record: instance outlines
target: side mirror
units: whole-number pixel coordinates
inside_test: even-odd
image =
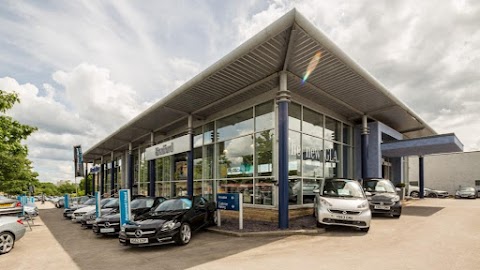
[[[320,193],[320,190],[319,189],[315,189],[314,188],[313,193]]]
[[[368,196],[372,196],[372,193],[371,193],[367,191],[366,193],[365,191],[365,195]]]

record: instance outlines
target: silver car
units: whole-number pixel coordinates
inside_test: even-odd
[[[10,252],[13,248],[16,240],[17,241],[23,237],[26,231],[25,227],[22,221],[16,217],[10,216],[0,216],[0,255]]]
[[[350,179],[325,179],[323,187],[314,191],[316,195],[314,203],[314,215],[316,218],[318,227],[326,227],[330,225],[338,225],[358,228],[362,231],[367,232],[369,231],[372,214],[369,205],[366,195],[358,181]]]

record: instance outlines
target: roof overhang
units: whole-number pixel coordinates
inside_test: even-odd
[[[324,34],[294,9],[279,19],[224,57],[95,145],[83,153],[85,161],[90,162],[111,153],[128,150],[130,142],[134,147],[150,139],[151,132],[168,134],[169,131],[186,126],[188,115],[204,119],[213,114],[272,90],[278,87],[279,74],[285,71],[288,75],[288,90],[348,119],[353,123],[359,122],[364,114],[374,120],[379,121],[402,133],[407,138],[435,135],[435,131],[431,128],[416,114],[387,90],[384,86],[341,50]],[[319,51],[322,55],[316,68],[310,75],[307,82],[301,81],[313,56]]]
[[[391,157],[414,156],[421,156],[433,154],[456,152],[463,152],[463,145],[460,141],[455,135],[456,134],[450,133],[452,134],[444,134],[433,136],[412,139],[402,140],[391,142],[381,144],[382,156]]]

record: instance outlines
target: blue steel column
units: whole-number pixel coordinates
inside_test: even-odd
[[[85,177],[84,181],[85,189],[85,195],[88,195],[89,193],[88,177],[88,163],[85,163],[85,172],[84,177]]]
[[[93,168],[92,175],[92,189],[91,194],[94,195],[95,193],[95,181],[96,177],[98,174],[98,172],[96,172],[95,167],[95,162],[93,162],[92,165],[92,170]]]
[[[278,113],[278,165],[278,190],[279,188],[278,215],[279,223],[278,225],[280,229],[287,229],[289,226],[289,211],[288,207],[289,203],[288,182],[288,116],[290,97],[289,92],[287,89],[287,73],[280,73],[280,90],[277,95]]]
[[[110,193],[112,196],[115,192],[115,162],[113,158],[113,152],[112,155],[111,165],[110,178]]]
[[[362,124],[361,145],[361,159],[362,175],[362,179],[364,179],[368,178],[368,153],[369,133],[368,128],[367,117],[365,114],[362,118]]]
[[[424,198],[424,158],[423,156],[419,156],[419,198],[422,199]]]
[[[101,196],[103,196],[104,192],[104,177],[105,173],[103,160],[102,158],[102,163],[100,165],[100,176],[99,191]]]
[[[127,167],[127,177],[128,189],[130,189],[131,194],[134,195],[133,192],[134,171],[134,161],[131,144],[130,144],[128,152]]]
[[[193,159],[194,159],[193,138],[193,120],[192,115],[189,115],[188,120],[188,131],[190,150],[188,151],[187,162],[187,195],[189,196],[193,196],[193,184],[194,172],[193,168],[194,166],[193,162],[194,163]]]

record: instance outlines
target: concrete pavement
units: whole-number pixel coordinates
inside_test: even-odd
[[[32,226],[32,232],[27,226],[27,231],[24,237],[15,243],[14,249],[9,253],[0,256],[0,269],[33,270],[50,269],[65,269],[72,270],[79,269],[75,263],[57,241],[48,228],[43,222],[40,216],[34,219],[34,226]],[[53,203],[47,202],[43,205],[37,202],[36,204],[39,209],[45,209],[54,208]]]
[[[283,239],[276,242],[198,266],[190,269],[225,269],[226,264],[231,269],[337,269],[373,269],[480,269],[480,232],[479,228],[480,220],[480,200],[426,199],[409,202],[409,207],[404,209],[404,213],[400,219],[395,219],[384,217],[378,217],[374,219],[369,233],[365,234],[343,229],[335,229],[319,236],[294,236]]]

